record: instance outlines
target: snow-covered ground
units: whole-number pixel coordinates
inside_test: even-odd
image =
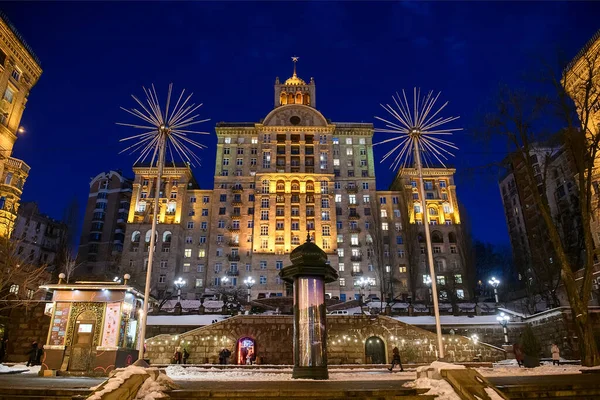
[[[229,381],[239,381],[243,380],[262,381],[285,381],[292,380],[292,368],[267,371],[262,371],[258,369],[251,370],[238,368],[223,370],[215,368],[208,369],[195,367],[184,367],[177,365],[171,365],[166,368],[166,372],[169,377],[176,381],[184,380]],[[413,379],[417,376],[414,371],[397,372],[391,373],[386,370],[358,369],[338,369],[329,371],[329,380],[339,381],[354,380],[400,380]]]
[[[580,373],[583,367],[580,365],[552,365],[552,363],[545,363],[539,367],[533,368],[529,368],[519,367],[516,360],[506,360],[495,364],[494,363],[493,368],[477,368],[476,370],[484,376],[487,377],[510,376],[526,376],[547,375],[576,374]]]
[[[19,371],[23,371],[20,373],[26,373],[37,374],[40,370],[41,366],[33,366],[27,367],[25,363],[21,364],[15,364],[11,366],[7,366],[3,364],[0,364],[0,374],[14,373],[18,373]]]

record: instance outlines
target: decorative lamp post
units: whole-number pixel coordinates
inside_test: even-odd
[[[311,242],[309,234],[306,242],[293,250],[290,255],[291,265],[283,268],[279,274],[284,281],[293,284],[294,309],[294,330],[293,334],[294,354],[294,365],[292,378],[315,379],[328,379],[327,358],[327,328],[325,298],[325,285],[338,279],[337,271],[327,263],[327,254],[315,244]]]
[[[252,277],[248,277],[243,281],[246,286],[247,286],[248,292],[247,294],[248,298],[248,302],[250,305],[251,297],[251,291],[252,287],[255,283],[255,281]]]
[[[221,286],[225,286],[229,282],[229,278],[227,276],[223,276],[225,277],[221,278],[220,283],[221,281]]]
[[[147,88],[143,87],[145,97],[143,101],[132,95],[132,97],[140,108],[133,108],[129,109],[121,107],[124,111],[137,118],[140,122],[135,124],[129,123],[116,123],[119,125],[126,126],[139,130],[137,134],[119,140],[134,142],[120,152],[138,153],[139,155],[133,165],[150,160],[150,168],[156,167],[156,184],[153,188],[154,192],[150,241],[145,284],[143,309],[140,313],[140,344],[145,342],[147,320],[154,253],[155,251],[157,223],[159,218],[159,211],[161,192],[161,182],[167,154],[169,154],[174,165],[175,159],[174,154],[188,164],[200,163],[199,157],[190,150],[190,145],[199,149],[207,148],[189,137],[194,134],[209,134],[209,132],[195,131],[193,126],[207,121],[209,119],[199,120],[196,111],[203,105],[190,102],[192,94],[185,96],[184,89],[173,106],[171,100],[173,85],[170,83],[165,107],[161,106],[154,86]],[[144,346],[140,345],[138,359],[144,359]]]
[[[495,301],[498,305],[499,301],[497,289],[500,283],[500,281],[494,277],[492,277],[488,282],[494,289]]]
[[[181,301],[181,288],[186,285],[186,281],[179,277],[175,282],[174,280],[174,284],[177,290],[178,302],[179,304]]]
[[[376,128],[375,132],[390,133],[396,136],[376,143],[376,145],[385,144],[391,148],[382,158],[381,163],[394,155],[391,168],[403,170],[407,167],[413,169],[418,181],[420,209],[414,203],[415,217],[420,213],[425,235],[428,262],[431,279],[431,286],[436,326],[436,332],[440,358],[444,359],[444,350],[442,336],[437,294],[437,286],[429,225],[430,215],[427,205],[423,172],[423,164],[429,168],[439,165],[446,167],[445,162],[449,156],[454,156],[452,150],[458,149],[453,143],[440,137],[452,135],[452,132],[462,130],[462,128],[445,129],[444,124],[454,121],[459,117],[440,117],[439,113],[445,108],[448,102],[436,109],[435,105],[441,93],[435,94],[431,91],[422,97],[420,89],[414,88],[412,105],[410,105],[405,92],[402,91],[403,97],[398,93],[393,98],[394,106],[387,104],[381,106],[393,117],[391,121],[378,117],[374,117],[385,123],[385,128]]]
[[[496,318],[497,320],[503,328],[504,338],[505,344],[507,345],[509,344],[508,339],[507,327],[510,320],[510,317],[503,312],[501,312]]]

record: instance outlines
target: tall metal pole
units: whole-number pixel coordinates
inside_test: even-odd
[[[438,305],[437,282],[434,265],[431,240],[429,226],[429,219],[426,204],[424,184],[423,178],[419,144],[419,138],[420,132],[416,132],[413,138],[415,157],[415,162],[419,177],[419,183],[420,195],[422,206],[422,210],[425,234],[427,255],[431,279],[431,286],[433,302],[436,326],[436,330],[439,352],[439,358],[444,359],[444,346],[442,336],[439,310]]]
[[[166,143],[166,139],[169,128],[162,124],[159,130],[160,134],[159,141],[159,155],[157,165],[158,168],[155,192],[153,215],[148,261],[144,297],[143,313],[140,319],[141,326],[140,335],[140,346],[138,358],[142,359],[144,358],[146,327],[149,304],[151,279],[152,275],[152,270],[158,214],[160,191],[165,157]]]

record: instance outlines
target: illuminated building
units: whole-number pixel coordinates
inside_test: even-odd
[[[353,282],[361,277],[374,278],[377,273],[370,250],[368,226],[373,212],[379,212],[372,144],[373,127],[372,123],[332,122],[316,109],[316,88],[314,78],[307,82],[298,77],[294,63],[293,76],[282,83],[276,78],[274,89],[274,108],[260,122],[218,123],[216,127],[217,143],[213,190],[203,190],[198,187],[188,165],[165,166],[165,184],[161,190],[156,251],[157,256],[153,268],[153,288],[157,291],[173,291],[173,281],[181,276],[188,284],[181,290],[187,298],[196,298],[206,290],[219,285],[243,286],[243,279],[252,276],[256,282],[252,290],[252,297],[286,296],[290,290],[278,276],[280,269],[290,264],[289,255],[293,249],[304,242],[308,236],[327,253],[329,263],[339,272],[340,280],[326,285],[326,293],[344,300],[355,298],[359,293]],[[134,167],[135,177],[133,194],[127,229],[127,237],[122,263],[123,270],[132,270],[132,278],[143,284],[154,194],[153,185],[155,169]],[[459,223],[454,196],[452,221]],[[395,213],[390,209],[389,224],[394,227]],[[451,182],[452,171],[445,170],[449,176],[444,178]],[[378,287],[372,287],[372,294],[378,294]]]
[[[0,188],[0,235],[6,236],[12,231],[25,181],[27,179],[30,167],[22,160],[12,157],[13,146],[19,133],[24,131],[20,126],[21,119],[30,90],[37,82],[42,72],[39,60],[15,28],[1,12],[0,14],[0,156],[0,171],[1,175]]]

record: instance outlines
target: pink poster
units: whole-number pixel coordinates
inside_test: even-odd
[[[117,347],[119,330],[120,310],[121,302],[117,302],[115,303],[107,303],[104,324],[102,343],[102,347]]]

